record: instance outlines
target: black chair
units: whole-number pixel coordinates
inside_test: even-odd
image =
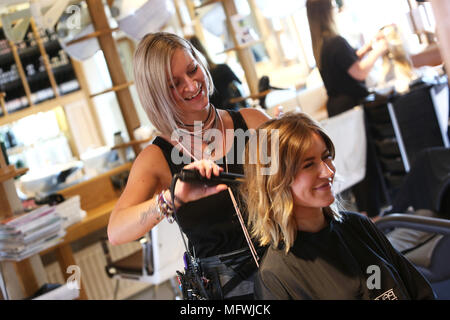
[[[441,128],[437,110],[443,107],[448,109],[448,102],[446,106],[436,105],[433,96],[442,85],[436,86],[425,85],[413,89],[409,92],[394,99],[388,106],[396,137],[399,144],[406,171],[412,166],[418,154],[423,150],[432,147],[449,147],[447,133]],[[439,90],[448,90],[446,85]]]
[[[244,97],[244,91],[242,87],[242,84],[235,80],[234,80],[228,84],[227,89],[228,100],[226,104],[228,109],[231,109],[238,110],[241,108],[248,108],[249,106],[248,102],[245,100],[241,100],[237,102],[233,103],[230,102],[231,99]]]
[[[380,230],[389,236],[389,232],[400,228],[406,230],[416,231],[417,239],[422,240],[412,244],[410,248],[400,251],[408,258],[430,283],[434,290],[438,299],[450,299],[450,220],[411,214],[405,214],[391,214],[380,218],[375,224]],[[429,258],[424,257],[424,260],[428,260],[426,264],[418,263],[409,256],[421,249],[422,254],[429,255]]]
[[[396,249],[401,252],[413,263],[431,283],[440,298],[445,299],[450,299],[450,192],[450,148],[436,147],[426,149],[419,152],[411,169],[405,176],[393,201],[391,210],[385,213],[376,224],[387,236]]]
[[[263,76],[259,79],[258,84],[258,89],[259,93],[263,93],[269,90],[287,90],[284,88],[274,87],[270,85],[270,80],[268,76]],[[267,95],[267,94],[263,95],[259,98],[259,104],[263,109],[267,109],[266,101]]]
[[[406,212],[410,207],[412,210],[425,209],[435,212],[444,218],[450,219],[450,208],[449,204],[450,192],[450,148],[438,147],[423,150],[417,154],[416,160],[408,173],[403,180],[400,186],[395,198],[393,199],[391,213],[402,212]]]

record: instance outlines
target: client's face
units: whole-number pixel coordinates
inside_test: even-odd
[[[332,157],[325,143],[320,135],[313,133],[313,144],[306,153],[299,170],[291,186],[292,196],[293,194],[294,205],[297,209],[306,208],[321,208],[326,207],[334,202],[334,196],[331,188],[335,172],[335,168]]]
[[[190,52],[182,49],[177,49],[174,53],[171,61],[171,65],[173,84],[170,84],[170,79],[168,79],[172,93],[178,106],[183,110],[189,112],[201,110],[209,104],[208,92],[205,80],[205,75],[197,61],[193,57]]]

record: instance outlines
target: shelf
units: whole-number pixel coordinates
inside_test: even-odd
[[[248,99],[259,99],[264,97],[273,91],[275,91],[271,89],[270,89],[260,92],[259,93],[244,97],[238,97],[230,99],[230,101],[228,101],[232,104],[237,103],[244,101]]]
[[[13,165],[9,165],[8,168],[8,170],[4,170],[0,169],[0,182],[2,182],[15,178],[15,177],[26,173],[29,169],[27,168],[22,168],[18,169]]]
[[[194,7],[194,9],[197,9],[208,6],[209,5],[216,3],[219,3],[223,1],[221,0],[207,0],[209,1],[205,1],[199,5]]]
[[[48,111],[58,106],[61,106],[84,99],[85,96],[81,89],[76,91],[44,102],[23,109],[0,117],[0,126],[20,119],[38,112],[43,112]]]
[[[93,98],[100,95],[107,93],[121,90],[130,86],[134,84],[134,81],[131,81],[129,82],[109,88],[100,92],[96,93],[90,95],[90,98]]]
[[[223,51],[216,54],[219,54],[225,53],[238,50],[241,50],[252,47],[253,46],[260,43],[263,43],[264,41],[263,39],[259,39],[259,40],[252,41],[244,44],[242,45],[237,46],[239,47],[234,47],[226,49]]]
[[[52,88],[46,71],[41,71],[27,77],[27,81],[29,85],[31,93],[37,93],[35,92],[48,88]],[[0,89],[8,93],[5,97],[5,102],[7,102],[21,97],[25,95],[23,89],[23,85],[20,79],[17,79],[0,85]],[[57,85],[77,78],[73,69],[71,64],[61,65],[52,69]]]
[[[23,49],[19,49],[18,51],[22,64],[26,65],[30,63],[35,63],[39,58],[41,56],[39,48],[36,44],[35,46],[29,47]],[[60,50],[62,50],[58,40],[51,40],[45,43],[44,42],[44,47],[48,55],[52,56]],[[10,52],[6,54],[0,55],[0,67],[8,66],[14,64],[15,64],[13,54],[14,53]]]
[[[140,144],[148,142],[152,140],[153,138],[154,137],[150,138],[149,138],[141,140],[134,140],[124,143],[116,145],[111,148],[111,150],[121,149],[136,145],[140,145]]]

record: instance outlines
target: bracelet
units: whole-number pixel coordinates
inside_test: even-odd
[[[158,207],[157,207],[159,214],[159,219],[161,219],[164,217],[166,217],[169,223],[173,223],[174,221],[173,214],[174,210],[165,198],[164,195],[165,190],[164,190],[158,195],[157,202]]]

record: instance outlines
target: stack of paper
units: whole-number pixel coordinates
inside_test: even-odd
[[[12,260],[19,261],[48,248],[55,245],[60,242],[65,234],[65,230],[62,225],[63,220],[57,213],[54,207],[46,205],[24,214],[9,218],[0,222],[0,260]]]
[[[81,210],[80,203],[80,196],[76,195],[56,205],[55,208],[56,212],[63,218],[63,227],[66,228],[73,224],[74,224],[82,220],[86,216],[86,212],[83,210]]]
[[[80,290],[75,287],[72,286],[70,282],[37,297],[33,298],[33,300],[73,300],[79,298],[79,294]]]

